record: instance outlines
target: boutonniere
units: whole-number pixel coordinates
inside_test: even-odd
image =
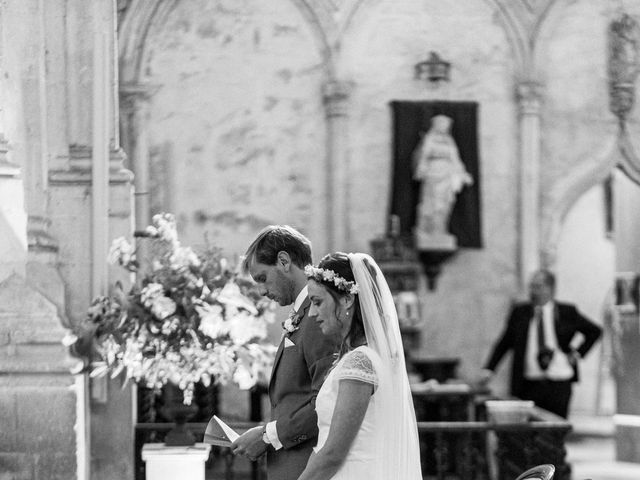
[[[290,313],[288,318],[282,322],[283,331],[284,330],[286,335],[289,335],[298,329],[301,317],[298,313],[292,310]]]

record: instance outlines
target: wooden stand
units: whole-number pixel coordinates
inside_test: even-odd
[[[148,443],[143,446],[142,451],[142,458],[146,463],[146,480],[173,480],[179,478],[182,480],[205,480],[205,472],[204,463],[208,459],[211,446],[203,443],[197,443],[192,446],[181,447],[177,446],[166,446],[162,443]]]

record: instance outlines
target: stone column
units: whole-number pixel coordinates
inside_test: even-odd
[[[324,231],[326,232],[327,251],[348,250],[350,241],[350,233],[348,209],[349,201],[349,181],[348,136],[348,119],[349,97],[354,84],[350,82],[332,80],[323,85],[323,97],[327,119],[327,142],[326,183],[324,197],[326,206]]]
[[[121,138],[123,146],[128,155],[130,167],[134,174],[135,230],[143,230],[150,222],[150,162],[148,133],[150,100],[154,93],[158,90],[157,86],[146,84],[125,84],[120,86],[121,130]]]
[[[519,254],[518,263],[521,288],[525,286],[531,273],[540,266],[539,238],[540,238],[540,143],[541,136],[540,127],[541,93],[541,85],[533,81],[524,81],[517,86],[517,93],[519,117],[519,157],[520,161],[519,178],[519,210]]]

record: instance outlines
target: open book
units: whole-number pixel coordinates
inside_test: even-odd
[[[217,416],[213,415],[206,428],[204,436],[204,442],[208,444],[225,447],[229,447],[233,441],[235,441],[240,435],[236,432]]]

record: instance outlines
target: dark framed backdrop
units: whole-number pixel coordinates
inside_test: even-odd
[[[441,114],[450,117],[453,121],[451,133],[458,147],[461,159],[474,181],[473,185],[467,186],[459,193],[449,221],[449,231],[457,238],[459,247],[468,248],[482,248],[480,190],[481,181],[478,154],[477,118],[479,106],[477,102],[413,101],[391,101],[390,105],[392,112],[393,153],[392,188],[389,214],[398,216],[400,220],[400,233],[404,236],[410,236],[416,221],[416,209],[419,198],[420,184],[412,179],[412,155],[419,142],[421,132],[429,130],[430,120],[433,116]]]

